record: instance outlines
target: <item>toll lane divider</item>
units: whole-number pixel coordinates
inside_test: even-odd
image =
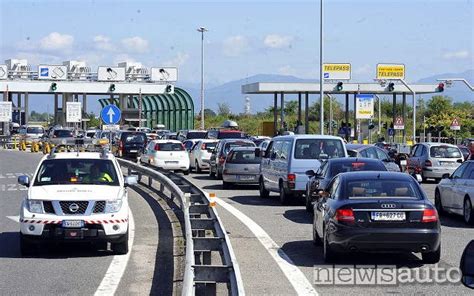
[[[131,161],[118,158],[120,165],[128,169],[127,175],[138,175],[140,180],[143,175],[148,177],[148,186],[153,188],[153,180],[160,184],[159,189],[162,193],[166,190],[170,192],[170,199],[174,201],[183,212],[186,244],[185,267],[181,296],[201,295],[221,295],[224,286],[228,295],[245,295],[244,289],[239,267],[227,233],[219,216],[214,207],[213,195],[206,193],[181,176],[171,172],[159,171],[148,166],[144,166]]]

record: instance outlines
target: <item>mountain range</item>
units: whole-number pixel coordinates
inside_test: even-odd
[[[318,80],[303,79],[294,76],[270,74],[259,74],[245,78],[228,82],[220,85],[214,84],[205,84],[205,107],[216,111],[218,107],[218,103],[227,103],[234,114],[244,113],[245,96],[250,97],[250,113],[262,112],[273,104],[273,95],[245,95],[241,93],[241,86],[245,84],[259,82],[318,82]],[[445,91],[441,94],[451,97],[455,102],[468,101],[474,102],[474,93],[467,88],[462,82],[456,82],[450,87],[446,86]],[[53,103],[52,96],[44,95],[30,95],[30,110],[38,112],[48,112],[52,113]],[[418,80],[417,83],[436,83],[437,79],[448,78],[464,78],[472,84],[474,81],[474,70],[468,70],[461,73],[447,73],[435,75]],[[200,83],[194,83],[178,82],[177,86],[186,90],[194,100],[196,114],[200,109]],[[88,109],[98,115],[100,110],[100,105],[97,100],[101,96],[90,96],[88,100]],[[297,95],[286,95],[285,100],[297,100]],[[317,95],[310,95],[310,104],[316,99]],[[45,103],[40,97],[48,100],[49,103]]]

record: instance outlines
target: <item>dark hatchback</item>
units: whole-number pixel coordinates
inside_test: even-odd
[[[334,176],[340,173],[358,171],[387,171],[387,170],[382,161],[376,159],[364,158],[355,158],[352,157],[348,158],[339,158],[329,159],[321,164],[320,168],[315,172],[309,169],[306,173],[309,178],[306,188],[305,200],[306,210],[311,213],[313,210],[313,202],[318,198],[319,190],[320,188],[325,189]]]
[[[124,131],[119,134],[119,138],[115,140],[114,145],[115,146],[113,150],[116,156],[120,157],[129,158],[136,158],[140,156],[146,146],[147,142],[147,137],[144,132],[128,131]]]
[[[415,179],[408,174],[389,172],[349,172],[338,175],[332,180],[314,206],[313,235],[314,244],[322,244],[325,262],[330,262],[336,259],[338,253],[347,252],[382,252],[421,253],[423,262],[433,264],[439,262],[441,249],[440,234],[440,224],[437,211],[433,205],[428,199]]]

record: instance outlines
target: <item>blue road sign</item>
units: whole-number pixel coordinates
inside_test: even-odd
[[[392,128],[389,128],[388,131],[388,135],[390,136],[394,136],[395,132],[396,131]]]
[[[102,109],[101,114],[101,118],[104,124],[107,125],[111,125],[116,124],[120,121],[121,117],[121,110],[115,105],[107,105]]]
[[[329,78],[329,73],[325,72],[324,74],[324,78],[327,78],[325,79]]]
[[[43,77],[48,77],[49,75],[49,69],[47,68],[40,68],[40,76]]]

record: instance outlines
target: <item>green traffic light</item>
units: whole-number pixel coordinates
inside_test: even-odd
[[[109,90],[112,91],[110,92],[115,91],[115,84],[111,84],[109,88]]]
[[[388,86],[388,91],[390,91],[390,92],[394,91],[394,83],[389,83]]]
[[[51,85],[51,89],[52,91],[56,91],[57,89],[57,84],[56,83],[52,83]]]
[[[338,91],[342,91],[343,89],[343,82],[338,82],[336,86],[336,90]]]

